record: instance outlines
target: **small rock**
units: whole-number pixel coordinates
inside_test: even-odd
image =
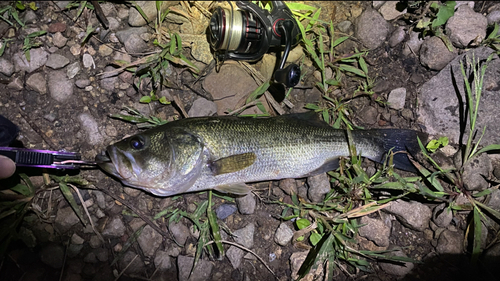
[[[444,203],[439,205],[438,205],[434,208],[433,212],[432,221],[437,225],[440,227],[447,227],[451,222],[453,218],[453,214],[451,210],[448,208],[446,208],[446,204]]]
[[[97,259],[95,253],[91,252],[87,254],[84,258],[84,262],[89,263],[97,263]]]
[[[217,113],[217,106],[215,103],[204,98],[199,98],[194,101],[192,106],[188,112],[189,117],[211,116]]]
[[[83,128],[87,135],[87,139],[89,144],[93,145],[97,145],[102,144],[103,140],[103,136],[101,134],[97,123],[93,117],[93,116],[88,113],[82,113],[77,117],[80,122],[81,127]]]
[[[479,13],[474,12],[474,10],[467,5],[462,5],[457,9],[452,17],[447,20],[446,27],[446,32],[454,46],[461,48],[465,48],[473,41],[479,39],[479,43],[486,38],[486,30],[488,23],[488,21],[486,17]]]
[[[437,242],[436,251],[441,254],[462,254],[463,250],[463,241],[464,237],[463,233],[459,232],[454,232],[447,229],[440,234]]]
[[[374,49],[380,46],[386,39],[388,35],[390,30],[390,26],[378,12],[372,9],[366,9],[360,16],[357,20],[355,35],[368,49]]]
[[[444,68],[447,64],[455,58],[456,54],[452,52],[450,52],[442,40],[437,37],[433,36],[424,40],[421,46],[420,51],[420,60],[421,64],[431,69],[436,70],[440,70]]]
[[[108,259],[108,253],[107,249],[103,248],[99,248],[95,250],[95,255],[98,261],[102,262],[106,262]]]
[[[407,11],[406,7],[401,8],[401,6],[405,6],[402,2],[396,1],[387,1],[380,7],[379,11],[385,20],[389,21],[394,19],[401,15],[406,13]]]
[[[64,67],[69,64],[70,60],[64,56],[57,54],[54,53],[49,56],[47,62],[46,61],[46,66],[56,70]]]
[[[166,271],[171,268],[172,265],[170,256],[169,256],[167,252],[159,250],[156,254],[154,260],[155,267],[158,271],[162,272]]]
[[[40,260],[45,264],[53,268],[58,269],[62,267],[64,260],[64,250],[62,246],[58,244],[52,243],[51,243],[41,249],[40,252]]]
[[[73,79],[80,71],[80,66],[79,62],[75,62],[71,64],[67,67],[67,75],[69,79]]]
[[[102,233],[103,236],[110,238],[117,238],[122,237],[125,233],[126,228],[123,222],[120,218],[120,217],[116,216],[111,219],[110,220],[107,224]]]
[[[7,86],[8,89],[13,89],[11,90],[19,91],[23,89],[24,89],[24,85],[23,80],[19,77],[15,77]]]
[[[83,244],[85,241],[84,239],[75,233],[74,233],[71,238],[71,243],[79,245]]]
[[[406,88],[401,87],[403,88],[399,88],[392,90],[389,94],[388,99],[389,107],[398,110],[403,109],[405,104],[406,94]]]
[[[85,53],[83,56],[82,60],[84,68],[91,69],[95,69],[95,65],[93,57],[89,54]]]
[[[183,245],[185,244],[190,233],[189,228],[180,222],[178,223],[172,222],[174,223],[170,223],[169,228],[169,229],[173,236],[175,240],[179,245]]]
[[[489,187],[489,183],[486,179],[488,178],[490,173],[493,169],[491,161],[487,154],[483,153],[475,157],[466,164],[463,168],[462,180],[466,189],[472,191],[480,191],[484,190]],[[455,159],[460,158],[461,152],[459,151],[454,159],[455,165],[456,167],[460,167],[461,159]]]
[[[31,9],[27,10],[24,16],[24,22],[27,24],[31,24],[36,22],[37,17],[33,10],[29,10]]]
[[[365,225],[359,228],[359,235],[360,235],[372,241],[376,244],[381,247],[389,247],[389,238],[391,230],[390,226],[387,226],[382,220],[373,218],[369,218],[368,216],[363,216],[360,221],[360,224]]]
[[[385,208],[384,211],[394,214],[403,225],[410,228],[418,231],[422,231],[428,227],[432,214],[431,210],[425,205],[415,201],[409,202],[399,199],[392,202],[389,207]]]
[[[326,194],[331,191],[331,188],[330,181],[327,174],[326,173],[322,173],[308,178],[307,182],[309,186],[308,193],[308,197],[311,201],[315,203],[322,202]]]
[[[493,10],[486,16],[488,25],[494,25],[494,23],[500,23],[500,10]]]
[[[162,242],[162,238],[160,234],[150,226],[148,224],[147,227],[146,225],[137,239],[138,242],[141,249],[145,256],[152,257]]]
[[[291,240],[293,236],[294,233],[292,229],[289,228],[287,224],[283,222],[283,223],[280,224],[275,234],[274,241],[278,244],[282,246],[284,246],[288,244]]]
[[[126,274],[138,274],[142,276],[146,276],[146,268],[144,263],[141,259],[140,256],[135,253],[131,251],[128,251],[123,255],[122,259],[119,259],[118,264],[119,264],[119,268],[123,268],[121,269],[127,268],[125,271]]]
[[[234,204],[227,204],[227,203],[219,206],[216,210],[216,215],[218,219],[224,220],[235,212],[236,212],[237,208]]]
[[[16,71],[17,72],[21,71],[25,71],[29,73],[33,72],[45,64],[47,61],[49,53],[41,48],[37,48],[29,50],[30,56],[30,61],[27,60],[23,52],[19,52],[13,55],[13,59]]]
[[[61,208],[57,211],[55,219],[55,228],[62,234],[69,230],[72,226],[79,222],[79,219],[72,208],[70,207],[64,207],[66,208]]]
[[[255,210],[256,205],[256,201],[255,196],[250,191],[248,194],[242,197],[240,197],[236,198],[236,202],[240,213],[246,215],[253,214]]]
[[[226,256],[229,260],[234,269],[236,269],[240,267],[241,261],[244,255],[244,251],[241,249],[235,246],[230,246],[230,247],[226,252]]]
[[[394,48],[396,46],[404,40],[406,35],[405,27],[404,26],[400,26],[396,28],[389,38],[388,43],[389,41],[389,46]],[[392,2],[394,1],[389,1]]]
[[[135,188],[125,187],[124,188],[124,192],[128,195],[132,197],[136,197],[138,196],[142,193],[141,190]]]
[[[116,73],[112,74],[106,74],[102,75],[100,82],[101,87],[106,90],[111,91],[115,90],[114,89],[115,82],[116,82],[118,78],[118,74]],[[108,72],[115,70],[115,68],[111,66],[106,66],[104,70],[105,73]]]
[[[279,187],[288,195],[297,194],[298,190],[297,188],[297,184],[295,179],[284,179],[279,182]]]
[[[107,20],[108,18],[109,26],[109,30],[114,31],[118,30],[120,26],[120,20],[119,22],[116,18],[112,17],[108,17]],[[102,46],[104,46],[103,44]]]
[[[41,94],[45,94],[47,93],[47,89],[45,77],[43,74],[38,72],[30,76],[26,81],[26,85],[28,86],[35,91]]]
[[[73,84],[67,77],[66,73],[61,70],[49,72],[48,77],[48,88],[52,98],[61,103],[65,102],[69,98],[73,95]]]
[[[89,243],[90,247],[96,249],[94,248],[98,248],[101,247],[102,243],[102,240],[96,235],[92,235],[90,238]]]
[[[408,274],[413,268],[414,264],[410,262],[404,262],[404,265],[400,265],[386,262],[379,263],[381,269],[390,274],[398,276],[404,276]],[[396,251],[392,251],[386,254],[386,255],[391,256],[395,256],[408,258],[408,256],[398,247],[390,247],[391,250],[398,249],[400,249]]]
[[[247,248],[253,248],[254,244],[254,240],[255,226],[253,223],[250,223],[243,228],[234,231],[235,239],[236,243],[237,243]]]
[[[88,79],[80,79],[76,81],[75,80],[75,84],[78,88],[83,89],[91,84],[91,81]]]
[[[344,33],[349,33],[349,32],[353,26],[351,21],[346,20],[341,22],[337,25],[338,30]]]
[[[420,37],[420,33],[411,30],[410,34],[409,39],[405,44],[402,52],[404,56],[409,56],[410,54],[414,54],[418,56],[420,49],[421,46],[424,40]]]
[[[61,22],[54,22],[56,23],[51,23],[48,27],[48,32],[53,33],[61,32],[59,33],[61,33],[65,31],[67,26],[66,25],[65,23]]]
[[[359,116],[363,121],[365,123],[371,125],[377,123],[378,111],[375,107],[371,106],[367,106],[363,111],[359,112]]]
[[[14,65],[8,60],[4,58],[0,58],[0,73],[1,73],[9,77],[14,73]]]
[[[63,36],[61,32],[56,32],[53,37],[53,43],[55,47],[61,48],[65,46],[68,40],[67,38]]]
[[[192,270],[194,262],[194,258],[180,255],[177,258],[178,276],[179,280],[200,281],[204,281],[209,280],[213,267],[214,266],[212,262],[201,259],[198,260],[196,267]]]
[[[126,51],[130,54],[135,54],[144,52],[148,50],[148,46],[142,38],[138,35],[134,33],[133,35],[132,33],[124,43]]]
[[[98,51],[100,55],[106,57],[111,55],[113,51],[113,49],[106,45],[100,45]]]
[[[290,257],[290,265],[292,273],[291,274],[292,280],[297,280],[299,276],[298,277],[298,272],[300,268],[305,260],[309,252],[307,251],[303,251],[305,252],[297,252],[293,253]]]

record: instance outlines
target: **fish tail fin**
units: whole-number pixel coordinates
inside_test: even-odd
[[[412,172],[417,172],[417,170],[411,162],[406,151],[411,155],[417,155],[420,151],[420,147],[418,142],[418,138],[424,144],[427,142],[428,134],[412,130],[402,129],[375,129],[373,130],[368,130],[373,139],[378,145],[380,148],[379,154],[374,157],[367,156],[366,157],[378,162],[382,162],[385,160],[385,156],[391,151],[395,153],[393,157],[393,163],[396,168]]]

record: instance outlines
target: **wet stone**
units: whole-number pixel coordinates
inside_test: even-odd
[[[160,245],[162,241],[162,238],[160,234],[150,226],[149,225],[145,226],[137,240],[145,256],[153,256],[155,252]]]
[[[121,217],[113,217],[108,223],[104,229],[102,233],[103,236],[111,238],[118,238],[124,235],[126,229],[124,224],[120,218]]]
[[[189,275],[191,271],[194,262],[194,258],[180,255],[177,258],[177,263],[179,278],[179,280],[188,280],[188,276],[190,281],[204,281],[209,280],[213,268],[213,264],[212,262],[200,259],[197,264],[189,278]]]
[[[62,55],[56,54],[54,53],[49,56],[47,61],[45,65],[51,68],[56,70],[64,67],[69,64],[70,60],[64,56]]]
[[[217,208],[215,212],[218,219],[224,220],[235,212],[236,212],[237,208],[234,204],[223,204],[218,207]]]
[[[279,226],[276,232],[275,231],[274,241],[278,244],[282,246],[286,246],[291,240],[293,236],[294,232],[293,231],[287,224],[283,222]]]
[[[249,192],[248,194],[242,197],[236,198],[236,202],[240,213],[246,215],[253,214],[255,210],[256,205],[256,201],[255,196],[253,193]]]

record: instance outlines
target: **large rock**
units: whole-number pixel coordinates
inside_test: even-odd
[[[454,46],[461,48],[465,48],[473,41],[479,39],[479,43],[486,38],[486,30],[488,23],[488,21],[486,17],[479,13],[474,12],[474,10],[467,5],[461,5],[455,12],[453,16],[449,19],[446,24],[446,32]]]
[[[454,143],[459,143],[461,122],[468,122],[468,116],[466,119],[466,99],[463,78],[460,68],[460,63],[466,55],[472,60],[473,53],[477,61],[483,61],[494,51],[486,47],[480,47],[457,57],[449,64],[437,75],[432,78],[419,89],[418,122],[425,126],[425,131],[432,135],[446,136]],[[496,54],[493,60],[489,62],[486,72],[484,80],[476,128],[480,133],[485,125],[487,127],[486,132],[481,142],[482,145],[498,143],[500,117],[497,113],[500,105],[500,74],[497,69],[500,69],[500,60]],[[467,142],[468,130],[468,124],[465,128],[466,132],[463,137],[463,142]],[[472,69],[466,67],[468,74]]]

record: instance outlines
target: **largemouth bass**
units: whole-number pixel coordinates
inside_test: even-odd
[[[346,131],[335,129],[319,119],[314,113],[295,114],[269,118],[240,118],[231,116],[187,118],[165,124],[124,139],[107,147],[106,152],[97,156],[96,160],[102,169],[121,180],[123,184],[145,190],[159,196],[169,196],[184,193],[212,189],[227,193],[238,194],[245,194],[250,190],[245,183],[288,178],[303,178],[336,169],[339,165],[339,156],[349,156],[349,151]],[[408,150],[411,154],[419,150],[417,135],[424,142],[428,135],[416,131],[396,129],[374,129],[372,130],[353,130],[352,135],[357,153],[362,156],[378,162],[383,161],[385,155],[391,148],[393,152]],[[415,169],[405,153],[394,154],[394,165],[398,168],[411,171]]]

